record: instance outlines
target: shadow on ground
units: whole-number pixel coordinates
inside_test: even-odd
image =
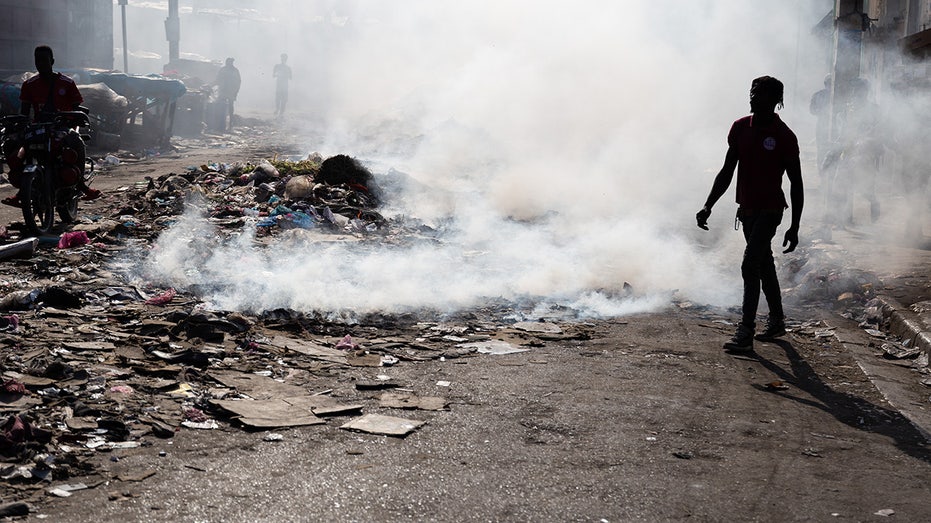
[[[791,343],[785,340],[778,340],[774,343],[784,351],[791,367],[787,369],[755,352],[748,354],[783,381],[791,384],[810,395],[812,399],[792,394],[784,390],[774,390],[763,385],[754,385],[756,388],[827,412],[839,421],[854,428],[882,435],[892,440],[898,448],[909,455],[931,464],[931,451],[926,440],[917,428],[899,412],[877,405],[860,397],[834,390],[825,383],[797,351]]]

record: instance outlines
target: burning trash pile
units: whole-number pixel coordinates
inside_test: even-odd
[[[132,263],[130,254],[176,222],[190,202],[199,200],[214,226],[234,230],[252,220],[258,238],[269,239],[296,229],[355,235],[386,235],[389,222],[378,211],[381,195],[368,172],[350,157],[312,158],[295,162],[260,161],[256,164],[206,165],[144,181],[117,196],[110,216],[88,219],[52,242],[42,239],[41,247],[27,258],[7,258],[0,290],[0,487],[5,502],[40,502],[46,496],[69,496],[76,491],[141,478],[110,471],[123,455],[159,456],[179,431],[239,427],[258,431],[335,422],[340,429],[403,437],[430,420],[429,412],[447,409],[449,385],[396,371],[407,362],[441,362],[478,356],[526,352],[549,341],[588,338],[587,326],[508,320],[511,304],[488,302],[486,316],[475,311],[433,319],[412,315],[367,314],[350,323],[282,308],[253,314],[207,309],[195,293],[121,277]]]
[[[207,209],[212,222],[222,227],[237,227],[245,224],[245,218],[254,218],[260,234],[270,234],[287,229],[318,229],[322,231],[369,233],[384,230],[388,221],[376,210],[379,205],[378,189],[373,183],[372,175],[356,160],[342,154],[324,160],[315,154],[305,160],[274,162],[264,160],[256,164],[212,164],[190,167],[182,174],[168,174],[139,185],[130,202],[130,214],[156,218],[149,223],[164,224],[172,222],[164,218],[182,213],[188,198],[200,199]]]

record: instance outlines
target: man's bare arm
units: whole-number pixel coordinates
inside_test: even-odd
[[[726,154],[724,164],[719,172],[716,176],[711,190],[702,209],[696,215],[698,226],[703,229],[707,230],[707,220],[711,213],[711,209],[725,192],[731,183],[738,162],[737,151],[734,147],[729,147]]]
[[[798,243],[798,234],[802,212],[804,204],[804,191],[799,158],[795,157],[790,162],[786,169],[786,173],[790,183],[791,224],[785,235],[783,246],[788,248],[782,252],[787,253],[794,251]]]

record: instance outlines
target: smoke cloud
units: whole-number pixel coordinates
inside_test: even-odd
[[[225,309],[266,310],[284,306],[299,310],[405,311],[423,307],[450,310],[480,305],[490,299],[521,300],[572,307],[585,316],[610,316],[655,309],[669,304],[672,297],[717,305],[739,304],[742,235],[733,231],[733,186],[713,211],[710,233],[696,229],[694,220],[723,161],[729,124],[749,112],[749,81],[767,73],[787,84],[783,118],[805,143],[813,139],[814,120],[808,114],[808,96],[819,88],[827,68],[824,52],[810,30],[831,7],[831,1],[753,2],[731,1],[555,1],[459,2],[443,0],[407,0],[402,3],[357,0],[336,2],[262,2],[258,9],[280,28],[273,33],[248,32],[268,21],[240,22],[240,37],[224,39],[244,78],[240,107],[272,113],[271,67],[285,51],[296,76],[291,87],[292,124],[308,136],[307,152],[352,155],[370,167],[377,179],[391,169],[408,174],[412,190],[387,203],[386,215],[416,217],[442,232],[435,240],[387,247],[371,241],[339,241],[320,235],[291,235],[267,249],[256,248],[250,231],[200,253],[195,246],[216,232],[194,211],[161,236],[143,270],[154,282],[207,290],[210,303]],[[203,47],[217,49],[217,34],[193,36],[211,41]]]

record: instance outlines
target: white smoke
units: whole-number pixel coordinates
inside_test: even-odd
[[[547,1],[468,2],[413,0],[397,3],[361,1],[307,3],[286,21],[287,45],[319,51],[313,57],[289,52],[295,75],[291,93],[296,112],[311,115],[314,128],[307,135],[326,134],[325,143],[307,143],[308,151],[351,155],[371,165],[377,177],[389,167],[408,173],[425,189],[389,203],[385,213],[419,217],[429,223],[446,223],[439,241],[380,248],[374,242],[283,240],[266,249],[255,247],[248,231],[235,242],[217,246],[207,255],[193,256],[178,248],[213,236],[203,223],[189,217],[161,236],[146,267],[149,276],[164,283],[218,288],[208,299],[222,309],[264,309],[394,311],[423,307],[452,310],[499,298],[544,297],[592,315],[613,315],[654,309],[669,303],[670,296],[719,305],[735,304],[739,298],[739,258],[743,239],[733,229],[733,187],[715,208],[710,233],[696,229],[694,219],[723,160],[730,122],[747,113],[751,78],[770,73],[788,86],[784,118],[803,140],[810,138],[807,98],[824,76],[823,64],[804,51],[811,28],[830,7],[830,2],[656,1]],[[287,50],[252,40],[255,51],[238,53],[237,65],[260,62]],[[623,296],[624,281],[633,285],[635,299]]]

